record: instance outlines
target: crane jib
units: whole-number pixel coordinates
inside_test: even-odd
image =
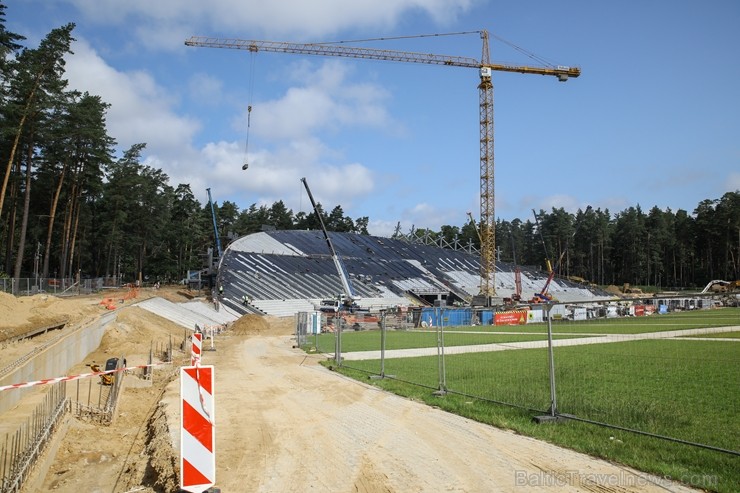
[[[474,58],[468,57],[422,53],[360,47],[340,46],[327,44],[282,42],[198,37],[192,37],[184,42],[187,46],[237,49],[255,52],[260,51],[309,55],[336,56],[351,58],[404,62],[475,68],[481,68],[481,62]]]
[[[186,46],[221,48],[246,50],[252,52],[264,51],[269,52],[307,55],[332,56],[361,59],[368,59],[449,66],[467,68],[488,68],[495,71],[500,71],[558,76],[579,77],[580,69],[576,67],[559,66],[553,67],[540,67],[490,63],[483,63],[475,58],[467,57],[371,48],[329,44],[284,42],[202,37],[192,37],[185,41]]]

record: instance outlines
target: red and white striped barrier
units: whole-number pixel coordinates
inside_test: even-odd
[[[191,366],[196,366],[200,365],[202,350],[202,342],[203,334],[199,332],[195,332],[192,336],[191,362]]]
[[[30,387],[38,385],[42,385],[51,384],[59,382],[77,380],[90,377],[120,372],[131,369],[153,367],[168,364],[170,364],[165,362],[151,364],[126,367],[120,369],[89,373],[52,378],[35,381],[13,384],[4,386],[0,386],[0,391]]]
[[[215,373],[214,366],[201,366],[182,367],[180,372],[181,386],[181,416],[180,465],[181,489],[189,492],[200,493],[206,490],[215,484],[215,410],[214,387]]]

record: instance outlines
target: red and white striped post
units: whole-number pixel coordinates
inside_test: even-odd
[[[181,489],[193,493],[202,493],[215,484],[216,465],[215,460],[215,410],[214,387],[215,373],[214,366],[201,366],[182,367],[180,372],[181,386],[181,414],[180,467]]]
[[[196,366],[200,365],[201,358],[202,352],[202,342],[203,334],[199,332],[194,332],[192,336],[191,361],[191,366]]]

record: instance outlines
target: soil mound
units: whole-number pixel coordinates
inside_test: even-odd
[[[95,304],[94,300],[86,299],[77,299],[72,302],[52,295],[44,294],[39,294],[31,296],[17,297],[0,291],[0,341],[16,337],[34,329],[56,324],[74,323],[80,320],[87,314],[97,313],[100,309]]]
[[[605,288],[605,289],[608,293],[613,294],[618,296],[622,296],[623,294],[620,288],[614,285],[610,285]]]
[[[263,316],[251,314],[248,314],[243,316],[234,322],[231,328],[232,332],[237,335],[255,335],[268,332],[269,325]]]
[[[289,335],[293,333],[294,329],[294,317],[276,317],[248,314],[243,316],[234,322],[231,327],[232,334],[241,335],[259,335],[270,336]]]

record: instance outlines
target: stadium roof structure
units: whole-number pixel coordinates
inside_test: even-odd
[[[225,289],[221,304],[240,314],[253,313],[283,316],[305,311],[314,311],[322,299],[336,298],[344,290],[321,230],[262,231],[242,237],[229,244],[221,258],[217,282]],[[370,310],[398,306],[431,305],[437,298],[449,304],[456,301],[466,303],[479,292],[480,278],[479,256],[472,252],[411,243],[406,240],[347,233],[328,232],[332,242],[347,271],[360,306]],[[554,278],[548,291],[560,302],[610,299],[613,295],[561,278]],[[495,278],[497,297],[510,297],[515,291],[515,265],[497,262]],[[540,269],[521,267],[522,298],[528,299],[541,290],[547,279],[547,273]],[[242,300],[245,295],[251,299],[249,305],[243,305]]]

